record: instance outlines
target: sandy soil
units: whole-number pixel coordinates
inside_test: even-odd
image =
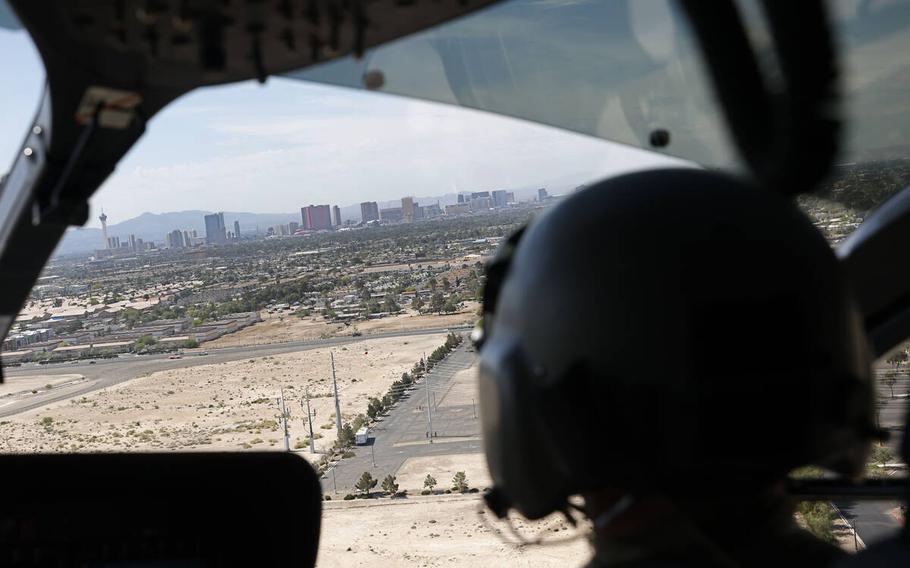
[[[236,332],[205,343],[205,348],[233,347],[251,345],[280,343],[312,339],[317,339],[324,336],[334,336],[346,327],[342,324],[331,324],[326,322],[320,317],[313,317],[301,318],[288,314],[281,316],[263,311],[261,313],[262,321],[246,327]]]
[[[0,423],[0,450],[30,452],[41,451],[120,451],[282,449],[283,443],[278,421],[277,395],[282,388],[290,414],[290,444],[304,449],[307,433],[301,404],[305,388],[309,386],[317,450],[330,446],[336,437],[329,351],[325,348],[224,363],[201,365],[184,369],[157,372],[114,387],[17,415]],[[368,397],[384,394],[391,383],[418,360],[423,352],[428,352],[445,342],[444,333],[429,336],[367,340],[335,349],[336,372],[344,420],[366,411]],[[320,456],[301,451],[303,456],[313,460]]]
[[[361,321],[352,324],[363,333],[375,333],[388,331],[443,327],[472,324],[477,318],[478,302],[467,301],[461,311],[450,314],[435,314],[419,315],[411,310],[407,313],[380,319]]]
[[[487,512],[480,514],[484,502],[476,495],[452,495],[399,499],[376,499],[367,501],[327,502],[324,507],[322,536],[317,566],[321,568],[369,566],[400,567],[410,566],[445,567],[478,566],[530,566],[555,567],[580,566],[590,557],[590,548],[584,537],[565,544],[550,546],[518,546],[506,526]],[[542,531],[545,538],[559,539],[578,534],[559,517],[551,517],[538,523],[516,520],[515,525],[520,534],[531,537]]]
[[[365,334],[376,333],[399,330],[409,330],[455,326],[473,323],[477,317],[478,302],[465,302],[465,308],[459,312],[443,315],[419,315],[411,310],[405,314],[373,320],[359,321],[350,325],[326,322],[319,316],[302,318],[288,314],[284,315],[262,313],[263,321],[205,344],[205,348],[230,347],[287,342],[314,339],[322,337],[351,335],[355,330]]]
[[[436,490],[443,490],[451,487],[453,477],[457,471],[465,471],[468,487],[483,489],[491,486],[492,482],[487,467],[485,458],[483,454],[475,453],[473,454],[457,454],[438,456],[425,456],[408,458],[397,471],[396,478],[400,490],[408,490],[409,494],[419,493],[424,487],[424,480],[428,474],[437,480]]]

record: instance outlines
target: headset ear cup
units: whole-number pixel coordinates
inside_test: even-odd
[[[503,284],[508,273],[516,247],[525,231],[526,226],[522,226],[510,235],[499,248],[494,257],[485,268],[486,280],[483,291],[482,306],[483,320],[479,329],[476,329],[472,336],[475,346],[478,350],[482,349],[484,343],[490,336],[492,332],[493,319]]]
[[[495,488],[507,503],[529,519],[537,519],[564,508],[568,493],[562,480],[566,478],[557,466],[557,457],[548,451],[551,445],[542,443],[544,434],[536,417],[545,410],[537,402],[541,397],[533,395],[536,387],[530,377],[526,361],[517,345],[498,341],[487,344],[480,364],[479,385],[484,446],[488,464]]]

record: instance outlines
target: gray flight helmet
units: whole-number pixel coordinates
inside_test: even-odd
[[[792,201],[719,173],[693,169],[663,169],[628,174],[602,181],[568,197],[529,225],[520,239],[510,239],[490,267],[480,364],[480,402],[485,451],[495,487],[486,500],[498,515],[513,507],[530,519],[566,508],[569,495],[601,489],[710,497],[752,492],[784,477],[791,469],[812,463],[850,476],[861,473],[871,439],[875,436],[870,350],[849,287],[830,245]]]

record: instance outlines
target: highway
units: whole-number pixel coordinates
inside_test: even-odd
[[[3,369],[5,381],[12,385],[18,377],[40,375],[48,376],[77,374],[84,376],[86,380],[70,385],[20,397],[12,396],[0,398],[0,418],[6,417],[111,386],[159,371],[184,368],[207,364],[219,363],[326,347],[344,345],[369,339],[393,338],[444,333],[448,331],[471,329],[470,327],[428,328],[413,330],[400,330],[369,334],[356,337],[348,336],[249,346],[207,349],[207,355],[185,355],[180,359],[169,359],[170,354],[142,355],[125,354],[112,359],[97,359],[93,365],[86,361],[40,365],[32,363],[17,367]]]

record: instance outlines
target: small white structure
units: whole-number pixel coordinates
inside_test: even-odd
[[[355,445],[366,445],[369,440],[369,430],[367,426],[362,426],[355,434]]]

